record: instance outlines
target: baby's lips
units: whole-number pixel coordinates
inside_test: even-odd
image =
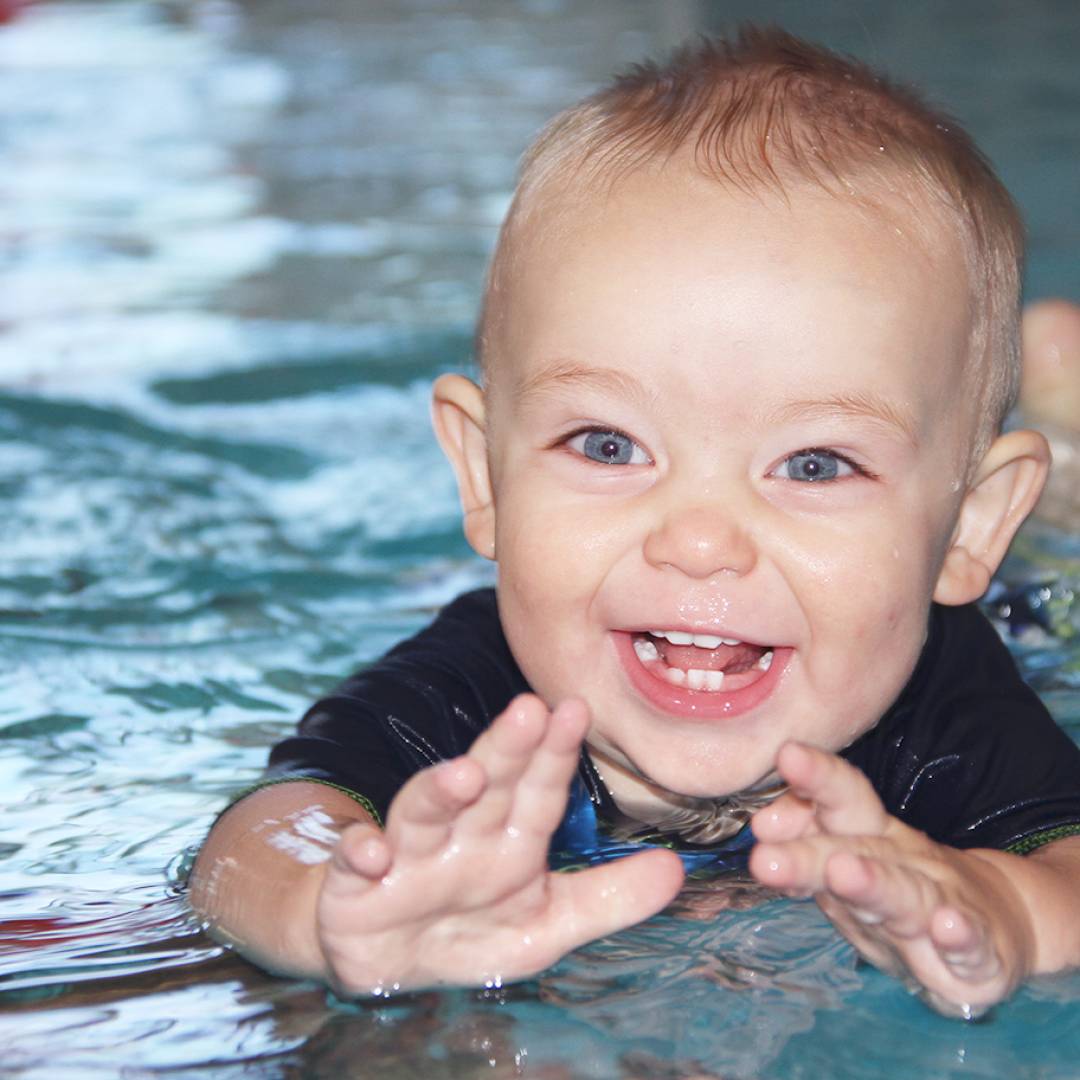
[[[729,675],[719,671],[670,667],[660,657],[659,652],[642,641],[642,633],[615,630],[612,635],[617,656],[630,684],[640,696],[663,714],[697,720],[732,719],[762,704],[776,688],[793,652],[791,648],[765,649],[757,663],[749,668]]]

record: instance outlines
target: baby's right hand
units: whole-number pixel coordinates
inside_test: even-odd
[[[588,711],[580,701],[566,701],[552,712],[534,695],[516,698],[465,755],[420,772],[405,785],[391,806],[385,831],[360,823],[345,830],[336,846],[317,903],[318,934],[332,985],[350,995],[445,985],[495,985],[532,976],[580,945],[643,920],[662,909],[677,893],[684,877],[680,860],[672,853],[656,849],[580,872],[554,873],[547,870],[548,841],[561,820],[588,723]]]

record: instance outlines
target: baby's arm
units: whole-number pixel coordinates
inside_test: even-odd
[[[552,713],[535,697],[519,697],[477,740],[467,755],[417,773],[393,801],[384,832],[349,797],[319,785],[292,783],[266,788],[239,802],[215,827],[197,861],[192,880],[192,901],[225,938],[262,965],[283,973],[319,978],[348,994],[434,986],[495,984],[536,974],[579,945],[647,918],[666,905],[682,885],[682,864],[670,852],[652,851],[579,873],[550,873],[547,868],[547,845],[562,816],[589,718],[581,702],[566,702]]]
[[[868,780],[855,768],[834,755],[799,744],[787,744],[778,757],[778,769],[792,790],[755,816],[752,827],[759,840],[749,866],[759,881],[792,895],[813,895],[822,909],[867,960],[919,990],[930,1004],[947,1015],[975,1016],[1009,995],[1026,977],[1080,964],[1080,928],[1075,917],[1076,897],[1080,891],[1080,837],[1057,841],[1026,857],[989,850],[959,850],[941,845],[887,814]]]

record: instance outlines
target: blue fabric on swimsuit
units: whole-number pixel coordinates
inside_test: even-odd
[[[704,876],[727,872],[745,870],[749,851],[755,841],[748,825],[737,834],[720,845],[679,847],[656,840],[616,840],[604,835],[600,828],[595,807],[585,784],[579,776],[572,782],[566,814],[552,839],[549,851],[549,865],[554,869],[572,869],[601,863],[647,849],[663,847],[676,852],[681,858],[687,875]]]

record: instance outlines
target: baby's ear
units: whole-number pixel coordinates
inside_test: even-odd
[[[1017,430],[998,437],[987,452],[979,466],[962,504],[958,521],[937,582],[933,599],[941,604],[958,605],[974,601],[983,595],[1019,527],[1034,507],[1043,489],[1050,464],[1050,451],[1045,438],[1036,431]]]
[[[463,526],[465,535],[472,548],[483,557],[493,559],[495,555],[495,512],[487,454],[484,393],[477,384],[461,375],[448,374],[439,377],[433,386],[432,415],[436,436],[456,475],[464,515]]]

